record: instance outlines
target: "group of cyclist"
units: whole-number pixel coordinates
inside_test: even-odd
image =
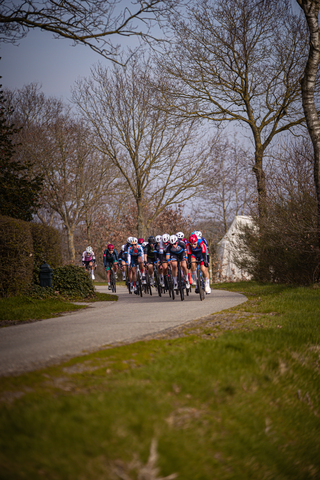
[[[168,273],[168,265],[170,265],[175,289],[178,289],[177,278],[178,262],[180,262],[181,270],[183,275],[186,289],[190,289],[190,285],[196,284],[197,276],[196,269],[199,262],[205,282],[205,293],[211,294],[208,266],[209,262],[209,252],[207,242],[200,231],[194,231],[187,240],[182,232],[172,235],[166,234],[149,237],[147,242],[143,238],[129,237],[126,244],[122,245],[118,254],[112,243],[108,244],[103,254],[104,266],[107,274],[108,288],[111,289],[110,280],[110,273],[112,268],[116,274],[120,268],[122,272],[122,279],[126,280],[126,269],[128,276],[128,280],[134,292],[138,294],[137,283],[137,267],[140,271],[144,283],[147,269],[151,281],[152,286],[154,269],[156,268],[163,288],[165,287],[165,280]],[[89,261],[95,263],[95,256],[91,247],[88,246],[82,257],[82,261],[84,265]]]

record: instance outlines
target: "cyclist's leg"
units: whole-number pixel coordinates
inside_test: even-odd
[[[137,268],[138,262],[136,257],[132,257],[131,260],[132,279],[132,286],[134,289],[135,293],[137,293]]]
[[[172,258],[171,265],[172,273],[174,284],[174,288],[176,288],[178,287],[177,280],[177,275],[178,267],[177,260],[176,258]]]
[[[138,259],[138,263],[139,269],[141,273],[142,276],[144,273],[144,269],[143,260],[142,256],[139,256]]]
[[[190,285],[188,275],[187,264],[186,259],[183,259],[181,262],[181,272],[184,277],[185,283],[187,288],[190,288]]]
[[[147,267],[149,275],[150,280],[150,284],[153,285],[153,265],[152,260],[147,260]]]
[[[134,264],[131,268],[132,272],[132,282],[135,283],[136,281],[137,276],[137,272],[136,270],[137,268]]]
[[[122,279],[124,282],[126,278],[125,267],[125,261],[122,260],[121,263]]]
[[[111,264],[107,263],[105,268],[106,270],[107,279],[108,287],[109,291],[111,289],[110,280],[110,265]]]
[[[160,261],[157,268],[160,281],[161,286],[163,287],[165,286],[164,279],[164,273],[163,266],[161,262]]]
[[[93,281],[95,278],[94,273],[95,265],[94,267],[94,263],[95,262],[91,261],[89,263],[89,272],[92,279]]]
[[[192,284],[195,285],[196,285],[197,275],[196,268],[197,270],[197,260],[195,256],[191,255],[191,266]]]
[[[162,262],[162,272],[163,276],[164,284],[166,284],[168,273],[168,264],[166,260],[164,259]],[[167,288],[167,285],[166,286]]]
[[[143,278],[143,282],[144,284],[146,283],[144,271],[144,265],[143,258],[144,257],[140,256],[138,258],[138,268],[139,268],[141,275],[142,280]]]
[[[118,263],[116,259],[113,264],[113,268],[115,279],[116,281],[118,269]]]
[[[201,265],[201,270],[203,274],[205,282],[205,290],[207,294],[211,293],[210,283],[210,279],[209,275],[208,268],[203,265]]]

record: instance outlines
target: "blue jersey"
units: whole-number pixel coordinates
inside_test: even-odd
[[[144,254],[143,249],[141,245],[135,245],[137,246],[130,245],[127,252],[127,260],[130,265],[132,259],[136,260],[139,256],[140,257],[144,258]]]
[[[166,258],[168,259],[174,257],[172,258],[177,258],[181,259],[186,256],[186,247],[185,243],[179,240],[177,243],[177,246],[172,246],[174,245],[169,244],[166,249]]]

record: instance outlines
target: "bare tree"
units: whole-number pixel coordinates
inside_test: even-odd
[[[62,103],[45,97],[40,92],[38,97],[36,88],[26,87],[13,93],[12,99],[15,110],[17,124],[23,127],[19,134],[20,147],[17,152],[22,163],[27,160],[31,160],[37,172],[41,173],[44,178],[44,187],[42,191],[42,204],[58,215],[67,233],[70,261],[75,262],[74,234],[75,228],[89,216],[91,210],[95,208],[103,201],[103,197],[115,180],[110,171],[106,157],[93,148],[92,133],[82,122],[74,117],[69,108],[63,107]]]
[[[178,0],[135,0],[129,3],[123,0],[74,0],[70,1],[62,0],[15,0],[11,2],[0,0],[0,41],[15,42],[25,36],[30,29],[39,29],[52,32],[56,38],[65,38],[72,40],[74,44],[83,44],[88,46],[94,51],[106,58],[113,61],[119,61],[119,45],[113,43],[114,38],[134,36],[147,39],[151,36],[150,29],[163,13],[167,13],[179,4]]]
[[[253,175],[250,171],[250,155],[247,149],[242,146],[235,137],[232,142],[221,137],[212,149],[212,153],[207,164],[207,175],[204,182],[204,201],[206,205],[206,216],[214,217],[215,222],[221,222],[223,225],[223,231],[226,233],[235,215],[243,215],[246,213],[254,191]]]
[[[240,245],[239,266],[245,267],[249,265],[249,270],[257,280],[290,283],[310,284],[318,279],[320,266],[320,250],[317,243],[317,204],[316,193],[313,178],[313,158],[312,145],[307,135],[303,138],[294,138],[290,137],[280,144],[276,151],[270,152],[273,158],[273,168],[268,177],[268,191],[267,200],[268,214],[259,221],[259,229],[253,228],[244,229]],[[241,255],[244,246],[252,253],[243,260]]]
[[[152,70],[149,65],[139,66],[136,62],[129,65],[126,71],[115,66],[112,72],[100,67],[95,68],[90,79],[79,81],[73,91],[73,98],[80,111],[87,119],[96,136],[95,146],[100,153],[110,158],[116,171],[125,179],[127,186],[133,197],[137,208],[137,232],[143,237],[154,219],[170,205],[177,205],[193,195],[202,182],[205,171],[202,166],[210,151],[209,144],[201,145],[201,137],[195,121],[187,122],[181,118],[174,118],[162,108],[163,97],[154,89],[150,87]],[[152,210],[148,209],[149,204],[153,206]]]
[[[297,0],[297,1],[304,13],[306,19],[309,32],[309,54],[301,83],[303,108],[310,137],[313,145],[314,155],[314,177],[318,208],[318,244],[320,248],[320,123],[316,103],[315,93],[320,60],[320,39],[319,16],[319,0]]]
[[[157,56],[160,72],[165,71],[167,78],[165,89],[167,97],[167,107],[186,117],[206,119],[218,125],[223,121],[236,122],[249,129],[254,146],[254,162],[253,169],[256,179],[260,214],[262,214],[266,190],[263,158],[266,150],[276,135],[300,125],[305,121],[301,105],[301,92],[300,83],[307,52],[307,35],[303,19],[292,12],[288,1],[268,0],[201,0],[192,2],[185,16],[171,16],[169,23],[175,37],[175,42],[172,48],[167,45],[162,54]]]

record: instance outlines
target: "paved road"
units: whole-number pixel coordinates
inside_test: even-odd
[[[91,304],[88,308],[54,318],[32,323],[17,325],[0,329],[0,376],[8,375],[35,370],[44,366],[58,363],[68,358],[80,355],[86,352],[96,351],[104,346],[119,342],[136,340],[146,335],[164,330],[221,310],[243,303],[246,299],[244,295],[218,290],[214,290],[201,302],[194,292],[182,302],[179,297],[173,301],[167,294],[159,298],[156,294],[140,297],[133,294],[129,295],[125,287],[117,287],[119,298],[118,302],[99,302]],[[107,292],[107,287],[96,287],[99,292]]]

